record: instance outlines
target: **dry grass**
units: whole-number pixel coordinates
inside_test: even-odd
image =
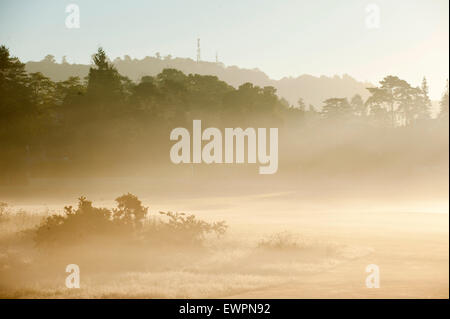
[[[254,241],[243,235],[229,234],[220,238],[208,237],[203,247],[176,247],[172,249],[141,245],[133,245],[103,238],[94,239],[89,243],[49,250],[37,249],[32,239],[32,230],[50,213],[35,214],[20,212],[13,213],[4,206],[0,225],[2,229],[0,261],[0,296],[8,298],[217,298],[253,290],[295,282],[299,275],[315,273],[330,269],[341,263],[370,253],[368,249],[347,246],[315,240],[290,232],[275,233],[262,238],[257,234]],[[65,266],[70,263],[80,264],[82,283],[80,289],[66,289],[65,284]],[[151,226],[156,220],[151,216],[146,224]]]

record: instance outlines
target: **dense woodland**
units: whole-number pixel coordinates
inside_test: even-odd
[[[175,69],[165,69],[156,76],[143,76],[137,83],[120,74],[101,47],[93,56],[91,69],[85,78],[73,77],[56,82],[40,73],[26,73],[24,64],[12,55],[5,46],[0,46],[0,184],[6,185],[27,183],[34,176],[50,176],[55,171],[78,172],[80,168],[98,171],[105,167],[112,169],[139,162],[148,166],[169,165],[169,131],[176,127],[191,128],[193,119],[201,119],[204,126],[227,127],[280,127],[280,148],[290,152],[284,152],[285,164],[302,161],[319,162],[325,158],[313,150],[333,149],[335,158],[347,152],[337,147],[344,140],[352,140],[355,150],[361,150],[363,145],[366,156],[383,153],[382,149],[386,143],[394,143],[392,148],[402,149],[404,143],[406,156],[413,140],[418,145],[434,145],[445,154],[448,150],[448,84],[440,103],[440,111],[436,118],[431,116],[431,107],[426,78],[420,87],[415,87],[395,76],[386,76],[377,87],[368,88],[369,96],[366,100],[357,94],[350,99],[335,97],[327,99],[319,106],[306,105],[301,98],[295,106],[277,96],[276,88],[270,86],[262,87],[247,83],[235,88],[213,76],[184,73]],[[359,161],[354,152],[348,152],[348,158]],[[308,149],[309,156],[298,157]]]

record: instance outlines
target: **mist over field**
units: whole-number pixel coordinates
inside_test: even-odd
[[[420,73],[425,63],[434,74],[449,76],[441,58],[409,66],[419,74],[403,78],[386,57],[382,77],[361,81],[349,75],[316,76],[305,74],[275,80],[259,69],[224,65],[217,56],[215,63],[201,60],[199,39],[196,59],[155,56],[113,58],[107,47],[98,46],[86,55],[91,63],[58,63],[50,53],[38,61],[16,57],[16,50],[23,55],[23,47],[0,44],[0,298],[449,298],[449,81],[443,82],[439,99],[431,98],[430,79]],[[240,128],[248,133],[227,139],[227,130]],[[275,169],[263,174],[260,168],[274,163]],[[318,53],[317,59],[328,63],[328,57]],[[272,62],[286,63],[279,55]],[[193,126],[202,121],[198,133]],[[175,145],[188,145],[174,151]],[[429,12],[438,12],[432,5]]]

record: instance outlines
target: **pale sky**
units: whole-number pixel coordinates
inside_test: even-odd
[[[196,57],[196,39],[201,38],[202,60],[214,61],[217,50],[221,63],[247,68],[258,68],[274,79],[305,74],[330,76],[348,74],[359,80],[376,83],[388,74],[397,75],[415,86],[419,85],[423,76],[427,77],[430,87],[430,94],[433,99],[439,99],[444,89],[449,67],[449,0],[397,0],[393,1],[335,0],[281,1],[267,0],[126,0],[74,0],[70,1],[40,0],[0,0],[0,43],[9,47],[11,52],[23,61],[40,60],[47,54],[54,54],[58,61],[65,55],[70,63],[89,63],[91,54],[95,52],[98,46],[103,46],[112,59],[127,54],[134,58],[140,58],[160,52],[163,56],[169,54],[175,57]],[[72,2],[80,7],[80,29],[68,29],[65,24],[66,16],[65,7]],[[367,28],[366,21],[368,14],[365,7],[373,3],[380,9],[379,28]]]

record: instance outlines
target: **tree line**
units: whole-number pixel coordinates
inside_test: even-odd
[[[175,127],[189,127],[193,119],[202,119],[203,124],[218,127],[272,127],[303,128],[311,126],[328,126],[332,123],[356,128],[367,127],[378,129],[395,128],[448,127],[448,84],[440,102],[440,111],[436,118],[431,116],[431,102],[428,96],[428,87],[425,77],[420,87],[413,87],[407,82],[395,76],[386,76],[377,87],[369,88],[370,96],[365,100],[357,94],[350,99],[339,97],[328,98],[319,106],[306,105],[301,98],[295,107],[278,96],[275,88],[270,86],[262,87],[247,83],[235,88],[214,76],[191,74],[187,75],[177,69],[165,69],[156,76],[143,76],[139,82],[135,82],[119,73],[101,47],[93,56],[89,73],[85,78],[71,77],[64,81],[53,81],[39,72],[27,74],[24,64],[17,58],[12,56],[6,46],[0,46],[0,181],[8,184],[26,179],[31,167],[55,166],[58,162],[67,165],[90,165],[94,163],[119,163],[140,156],[144,145],[146,160],[153,162],[168,160],[168,133]]]

